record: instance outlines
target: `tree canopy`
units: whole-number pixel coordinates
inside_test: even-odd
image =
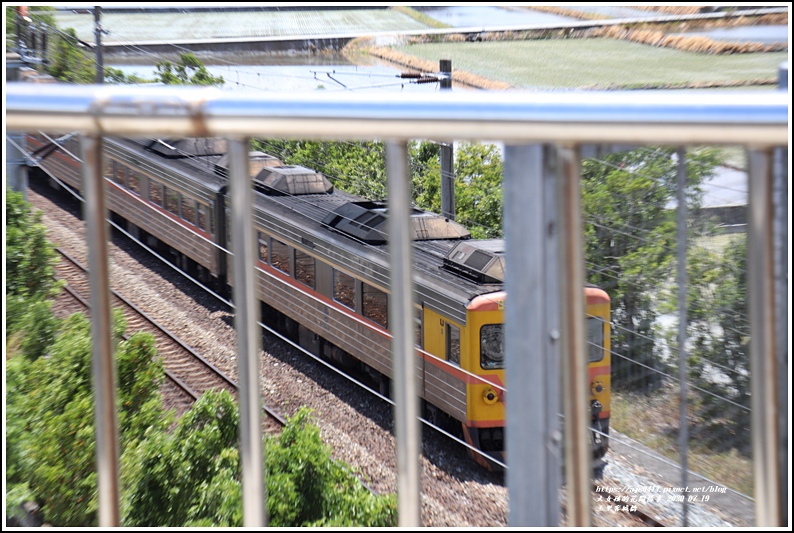
[[[660,301],[657,295],[663,290],[671,276],[676,247],[676,212],[669,207],[675,199],[678,161],[673,147],[654,147],[610,154],[602,158],[585,160],[582,167],[582,206],[585,225],[585,257],[588,281],[604,289],[610,296],[612,303],[612,351],[612,383],[619,388],[654,390],[661,384],[661,373],[658,323]],[[716,149],[701,148],[687,152],[688,204],[692,210],[700,205],[700,187],[704,179],[714,174],[721,153]]]
[[[155,81],[166,84],[187,85],[205,85],[222,86],[225,79],[221,76],[212,76],[201,61],[194,54],[189,53],[181,53],[179,60],[175,63],[168,61],[161,61],[156,63]]]

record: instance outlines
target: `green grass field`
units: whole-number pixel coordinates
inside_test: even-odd
[[[619,85],[625,87],[654,83],[732,82],[776,78],[779,65],[787,60],[787,52],[722,55],[702,54],[602,38],[579,39],[421,44],[394,48],[403,53],[436,62],[440,59],[451,59],[454,70],[463,70],[491,79],[505,81],[518,87],[547,89],[580,87],[587,85]]]

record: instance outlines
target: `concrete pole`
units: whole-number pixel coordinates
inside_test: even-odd
[[[455,220],[456,213],[453,159],[453,148],[452,143],[441,143],[440,148],[441,190],[441,207],[442,215],[451,220]],[[440,60],[439,65],[441,74],[446,76],[440,82],[440,90],[452,90],[452,71],[451,60]]]
[[[96,72],[96,84],[102,84],[104,79],[103,57],[101,40],[102,30],[100,23],[101,6],[95,6],[94,10],[95,32],[96,54],[97,71]]]

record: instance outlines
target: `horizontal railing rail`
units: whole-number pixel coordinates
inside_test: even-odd
[[[32,131],[43,129],[81,133],[130,135],[154,133],[193,136],[249,136],[339,139],[379,139],[498,140],[506,142],[679,144],[713,143],[720,144],[786,145],[789,141],[787,92],[744,92],[630,91],[531,93],[448,92],[429,94],[292,93],[224,92],[214,88],[90,86],[10,84],[6,86],[6,127],[10,130]]]

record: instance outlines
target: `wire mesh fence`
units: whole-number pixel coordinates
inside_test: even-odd
[[[747,152],[741,147],[688,144],[684,153],[679,146],[649,144],[629,150],[603,149],[580,160],[584,263],[587,282],[602,288],[610,297],[609,374],[609,425],[594,429],[609,437],[611,447],[604,476],[606,489],[620,488],[629,500],[610,500],[597,492],[592,505],[595,513],[608,513],[618,505],[653,504],[670,525],[753,525],[753,515],[766,505],[771,489],[757,486],[753,470],[769,451],[758,452],[754,419],[768,420],[767,408],[779,417],[778,403],[754,396],[765,409],[759,414],[750,394],[767,385],[780,395],[784,379],[751,373],[750,266],[758,254],[747,231],[753,224],[747,208],[753,175],[757,184],[766,179],[771,160],[768,152]],[[511,201],[494,182],[464,173],[477,167],[502,178],[499,150],[479,150],[484,145],[474,143],[460,152],[459,193],[471,204],[459,220],[478,224],[483,235],[501,237],[501,228],[487,226],[495,219],[481,216],[485,210],[497,214],[496,224]],[[424,178],[441,174],[421,148],[409,160],[415,184],[413,200],[422,207],[436,207],[432,189]],[[441,116],[438,123],[412,117],[442,138],[452,139],[459,133],[449,116]],[[263,125],[251,125],[257,114],[241,118],[233,112],[236,122],[223,133],[261,133]],[[314,118],[319,136],[347,138],[339,141],[352,147],[351,129],[342,134],[327,122]],[[481,131],[469,123],[463,134],[469,139],[499,136],[497,127]],[[647,138],[673,142],[675,134],[669,124],[656,125],[664,132],[647,133]],[[335,117],[339,125],[379,108],[351,105],[351,117]],[[351,176],[334,169],[332,178],[339,184],[354,182],[367,187],[361,176]],[[510,132],[511,142],[535,142],[544,133]],[[777,195],[774,210],[763,214],[770,219],[788,211],[785,196]],[[378,164],[380,183],[368,190],[386,191],[385,159]],[[761,275],[787,283],[787,272],[776,270]],[[283,133],[306,135],[308,126],[294,130],[274,122]],[[328,162],[311,156],[301,163],[316,169]],[[609,139],[627,143],[631,126]],[[286,160],[290,146],[280,145],[276,156]],[[271,108],[257,117],[266,121],[279,113]],[[405,136],[405,130],[383,128],[387,135]],[[404,106],[419,116],[430,108],[414,109],[409,101]],[[780,232],[763,235],[780,243]],[[726,128],[744,129],[740,119]],[[772,331],[775,342],[780,343],[779,329]],[[562,143],[558,132],[544,131]],[[754,338],[767,334],[755,328]],[[743,141],[757,141],[749,133]],[[564,142],[582,143],[581,137]],[[537,127],[550,118],[544,114]],[[704,138],[720,137],[710,131]],[[678,209],[683,197],[686,210]],[[709,522],[709,512],[719,520]],[[683,258],[686,269],[677,269]]]

